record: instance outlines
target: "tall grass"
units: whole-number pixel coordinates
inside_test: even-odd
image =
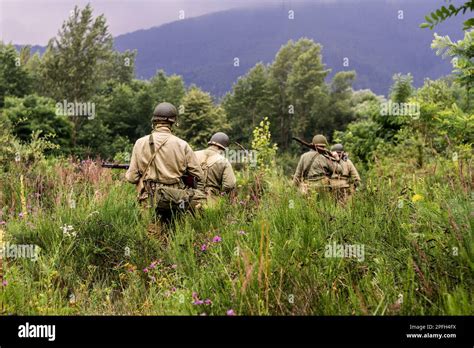
[[[346,206],[338,205],[329,194],[303,198],[285,177],[272,172],[257,179],[247,173],[239,173],[239,194],[232,199],[222,198],[214,207],[205,209],[196,217],[189,215],[180,216],[173,227],[160,233],[167,235],[166,241],[149,234],[153,218],[136,204],[134,188],[122,180],[122,174],[99,168],[91,162],[80,165],[61,160],[41,162],[35,169],[18,168],[17,173],[2,176],[2,219],[7,222],[3,228],[10,243],[39,245],[42,250],[37,262],[26,259],[8,260],[5,277],[8,283],[0,292],[3,314],[61,314],[226,315],[230,310],[239,315],[455,315],[474,314],[473,300],[472,177],[470,166],[462,170],[447,161],[427,166],[423,172],[389,172],[385,166],[376,166],[364,174],[365,185]],[[326,257],[326,245],[332,244],[364,246],[363,259],[345,257]],[[18,172],[25,175],[25,191],[28,213],[21,218],[21,192]]]

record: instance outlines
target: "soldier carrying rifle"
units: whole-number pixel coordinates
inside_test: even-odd
[[[200,164],[204,174],[203,175],[204,189],[208,199],[208,203],[213,203],[216,197],[223,193],[229,193],[236,188],[236,178],[233,171],[231,163],[224,157],[224,152],[228,147],[230,143],[229,137],[224,132],[216,132],[211,138],[208,143],[208,148],[200,151],[196,151],[196,156]]]
[[[313,191],[322,192],[330,190],[330,179],[333,175],[342,173],[342,167],[337,153],[332,153],[327,149],[328,143],[325,136],[318,134],[313,137],[312,143],[307,143],[299,139],[295,138],[294,139],[306,146],[312,149],[301,156],[293,178],[294,184],[298,187],[303,194],[307,194]]]
[[[331,186],[335,194],[336,198],[339,202],[344,203],[349,199],[353,192],[360,184],[361,179],[358,172],[356,168],[345,152],[342,144],[336,144],[332,146],[331,151],[335,152],[339,155],[340,159],[340,163],[342,167],[342,173],[334,173],[331,178],[330,181]]]
[[[152,119],[152,133],[137,140],[134,146],[129,167],[125,177],[129,182],[137,185],[138,198],[141,203],[146,203],[155,209],[157,214],[163,222],[169,222],[174,213],[196,207],[199,203],[199,196],[204,194],[197,189],[197,185],[202,184],[203,174],[201,167],[193,151],[187,142],[172,134],[172,128],[177,118],[177,110],[174,105],[165,102],[157,105],[154,111]],[[197,183],[193,189],[182,180],[184,175],[191,178]]]

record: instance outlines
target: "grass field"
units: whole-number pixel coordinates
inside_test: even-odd
[[[4,278],[0,299],[3,315],[9,314],[218,315],[474,315],[472,221],[473,217],[472,170],[469,164],[438,159],[417,172],[410,164],[389,171],[387,166],[376,165],[363,173],[364,186],[345,207],[336,204],[330,196],[304,198],[292,187],[288,178],[274,171],[262,176],[248,171],[238,172],[239,193],[231,200],[223,197],[215,207],[206,209],[199,217],[182,216],[167,234],[167,240],[149,235],[150,213],[141,210],[135,201],[134,187],[124,182],[122,172],[103,169],[90,161],[81,166],[64,160],[47,160],[27,169],[19,165],[1,177],[2,228],[6,244],[36,245],[42,248],[36,261],[29,258],[3,258]],[[357,257],[342,257],[336,253],[328,254],[329,246],[353,247]]]

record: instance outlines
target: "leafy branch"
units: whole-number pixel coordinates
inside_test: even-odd
[[[443,6],[435,11],[431,12],[430,14],[425,16],[426,22],[420,24],[420,28],[429,28],[432,30],[435,26],[449,18],[456,16],[462,12],[463,16],[467,11],[474,11],[474,0],[470,0],[465,2],[464,4],[456,7],[455,5],[451,4],[447,7]],[[474,27],[474,18],[471,18],[463,22],[463,30],[467,30]],[[451,0],[448,1],[451,2]]]

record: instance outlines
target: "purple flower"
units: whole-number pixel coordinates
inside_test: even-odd
[[[239,203],[239,204],[244,205],[245,205],[245,202],[241,200]]]
[[[241,230],[237,233],[241,235],[246,235],[246,232],[243,230]]]
[[[156,267],[159,262],[158,261],[154,261],[150,264],[149,268],[153,269],[156,268]]]
[[[201,251],[203,251],[203,252],[207,250],[207,244],[205,244],[201,245],[201,249],[200,247]]]
[[[226,312],[227,316],[234,316],[236,315],[233,309],[230,309]]]
[[[21,218],[23,218],[24,215],[23,212],[21,212],[17,215]]]
[[[5,280],[2,281],[2,286],[7,286],[8,284],[9,283]]]
[[[175,264],[171,265],[172,270],[173,269],[175,269],[179,266],[176,264]]]
[[[192,293],[192,298],[194,299],[198,299],[198,294],[195,292]]]
[[[148,271],[148,268],[145,268],[144,267],[143,272],[148,273],[149,269]]]
[[[171,288],[172,293],[173,292],[176,292],[177,288],[176,290],[176,287],[175,287]]]
[[[225,195],[225,192],[221,192],[220,195],[223,196]]]
[[[5,225],[6,223],[6,222],[2,220],[1,222],[0,220],[0,225]]]
[[[212,241],[215,243],[221,242],[222,240],[223,239],[219,236],[218,235],[214,236],[214,237]]]
[[[207,300],[204,300],[204,304],[209,305],[213,304],[211,303],[213,302],[209,299],[205,299]]]
[[[204,302],[205,301],[199,300],[195,300],[193,303],[193,305],[202,305]]]

